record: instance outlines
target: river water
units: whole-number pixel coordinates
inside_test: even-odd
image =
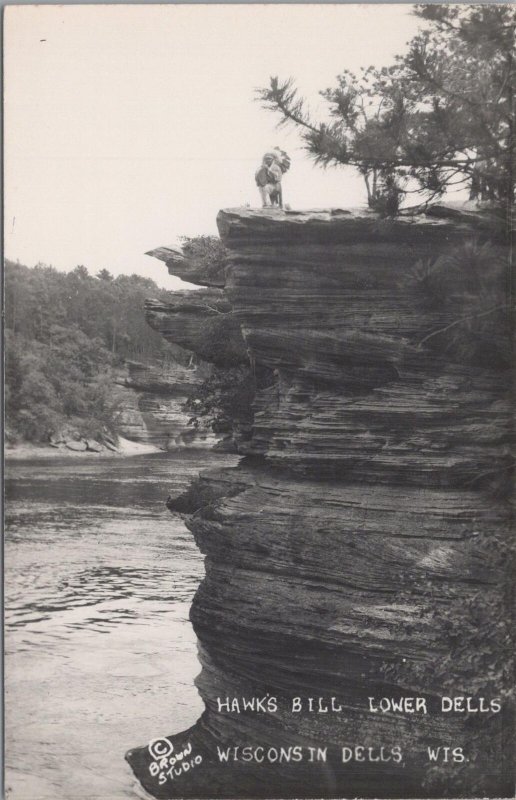
[[[73,457],[8,463],[6,487],[5,602],[6,695],[6,796],[12,800],[119,800],[136,797],[134,779],[124,760],[124,752],[153,738],[182,730],[195,722],[203,707],[192,681],[199,670],[194,635],[187,617],[192,597],[203,575],[203,560],[184,524],[164,507],[166,495],[180,491],[200,469],[235,462],[233,458],[207,452],[182,450],[177,454],[154,454],[125,458]]]

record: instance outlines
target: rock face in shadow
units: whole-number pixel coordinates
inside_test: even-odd
[[[504,301],[508,279],[506,246],[496,227],[490,227],[491,255],[500,266],[479,280],[489,308],[472,312],[470,278],[449,260],[434,266],[442,254],[467,245],[480,226],[462,217],[383,220],[367,213],[258,211],[235,209],[220,212],[217,223],[228,254],[224,290],[212,320],[223,313],[233,334],[237,324],[257,375],[252,438],[240,448],[244,457],[237,468],[203,473],[184,496],[169,500],[170,510],[183,516],[205,558],[206,574],[190,610],[203,670],[195,681],[207,709],[193,728],[167,737],[129,752],[126,757],[146,791],[158,798],[472,797],[480,779],[484,796],[512,797],[512,717],[501,688],[485,700],[501,697],[502,711],[442,711],[441,696],[472,696],[478,708],[486,665],[475,650],[460,651],[461,625],[469,632],[485,607],[504,609],[507,560],[485,558],[484,541],[502,542],[512,515],[500,487],[511,466],[511,375]],[[178,343],[207,355],[205,336],[189,325],[183,297],[174,306],[150,309],[153,326]],[[380,698],[421,697],[419,708],[376,710]],[[428,748],[442,748],[432,772]],[[456,330],[465,325],[472,335],[461,339]]]
[[[231,367],[247,362],[246,348],[240,327],[233,313],[229,302],[220,289],[202,289],[197,291],[188,291],[174,292],[170,302],[147,300],[145,304],[146,320],[151,327],[159,332],[169,341],[197,354],[202,360],[210,362],[219,367]]]
[[[207,430],[198,430],[189,425],[191,414],[185,407],[185,401],[210,373],[212,364],[201,362],[189,367],[173,362],[159,368],[151,365],[130,361],[126,362],[127,374],[120,380],[118,392],[121,407],[118,425],[122,435],[133,441],[148,443],[166,450],[174,450],[185,446],[190,447],[207,448],[216,445],[220,437]]]

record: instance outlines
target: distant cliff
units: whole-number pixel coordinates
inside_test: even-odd
[[[142,311],[144,299],[150,296],[166,301],[169,294],[150,280],[137,275],[113,277],[105,268],[93,277],[82,264],[66,274],[40,264],[33,268],[7,261],[5,265],[5,403],[7,440],[14,448],[31,443],[39,447],[71,447],[75,450],[96,450],[113,449],[118,430],[119,405],[116,381],[126,361],[137,361],[150,364],[184,363],[180,349],[170,345],[146,324]]]
[[[210,277],[206,294],[151,310],[155,328],[205,358],[234,364],[248,357],[256,378],[252,435],[240,443],[240,466],[202,474],[185,495],[169,501],[170,509],[183,515],[205,557],[206,574],[190,610],[203,668],[196,682],[207,709],[194,728],[179,734],[169,720],[174,756],[191,746],[189,770],[174,769],[145,746],[129,751],[127,759],[146,790],[156,797],[241,798],[512,796],[512,713],[507,694],[511,642],[503,619],[509,619],[507,535],[511,514],[503,480],[511,471],[511,362],[506,303],[509,276],[504,233],[490,219],[456,214],[389,220],[365,213],[230,210],[219,212],[218,225],[227,253],[223,289]],[[501,713],[446,713],[440,707],[441,695],[500,698]],[[371,711],[368,698],[422,697],[429,712]],[[243,746],[261,747],[267,763],[230,756],[229,763],[220,762],[216,749]],[[266,711],[220,708],[218,700],[274,697]],[[463,762],[429,764],[428,747],[462,748]],[[308,699],[322,697],[334,700],[336,711],[310,710]],[[180,273],[202,284],[203,276],[180,260]],[[327,760],[311,760],[309,748],[327,747]],[[294,763],[280,753],[299,747],[303,757]],[[292,713],[293,697],[302,697],[302,709]]]
[[[184,407],[188,398],[210,373],[210,365],[204,362],[188,367],[172,362],[159,366],[130,361],[126,363],[127,373],[118,380],[120,404],[120,412],[117,422],[120,433],[125,437],[133,441],[143,442],[157,446],[165,450],[171,450],[185,446],[192,447],[211,447],[217,443],[220,438],[208,429],[198,430],[189,424],[192,414]]]

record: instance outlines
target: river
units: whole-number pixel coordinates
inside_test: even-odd
[[[6,469],[5,616],[6,685],[6,796],[12,800],[115,800],[135,798],[135,785],[123,753],[156,737],[182,730],[195,722],[203,707],[192,680],[199,671],[194,635],[187,617],[192,597],[203,575],[203,560],[184,524],[164,507],[167,495],[181,490],[201,468],[233,463],[235,458],[207,452],[183,450],[176,454],[155,454],[122,458],[81,457],[9,462]]]

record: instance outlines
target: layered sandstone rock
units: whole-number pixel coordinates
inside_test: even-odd
[[[220,289],[205,289],[196,291],[180,291],[172,293],[169,302],[146,300],[145,311],[148,324],[163,335],[167,340],[195,353],[202,359],[212,363],[219,367],[230,367],[247,362],[246,348],[240,327],[228,300]]]
[[[120,379],[118,392],[120,405],[118,425],[122,435],[130,440],[154,445],[165,450],[172,450],[186,446],[191,447],[207,448],[216,445],[220,438],[210,430],[196,429],[190,424],[191,414],[184,406],[187,400],[211,372],[211,365],[205,362],[192,363],[188,368],[174,361],[160,367],[130,361],[126,363],[127,373]]]
[[[193,729],[167,737],[172,750],[160,761],[147,746],[130,751],[127,758],[145,789],[156,797],[228,798],[473,796],[479,773],[487,796],[511,796],[512,776],[507,750],[512,736],[510,714],[502,697],[502,713],[444,713],[440,706],[440,695],[478,695],[485,664],[457,648],[462,616],[480,614],[483,606],[503,608],[507,563],[484,558],[485,539],[500,543],[510,520],[509,504],[500,496],[498,478],[510,471],[510,374],[504,301],[482,312],[493,323],[471,353],[450,335],[463,324],[478,338],[462,276],[449,261],[443,268],[444,301],[430,302],[425,268],[481,230],[480,222],[462,217],[383,220],[367,213],[255,211],[239,209],[220,212],[217,223],[228,253],[223,296],[196,328],[185,295],[169,307],[153,308],[154,326],[182,345],[207,354],[205,326],[222,314],[235,360],[245,357],[234,330],[237,324],[257,377],[252,439],[240,447],[244,457],[238,467],[203,474],[184,496],[169,501],[169,508],[183,516],[206,560],[206,576],[194,599],[191,617],[198,639],[202,670],[196,682],[207,710]],[[500,265],[481,285],[488,298],[505,298],[507,253],[502,234],[490,224],[491,252]],[[367,697],[424,697],[427,711],[372,712]],[[445,763],[433,784],[427,747],[463,748],[465,763]],[[221,763],[218,748],[255,747],[266,762],[232,755]],[[276,698],[271,709],[242,711],[242,698]],[[449,664],[441,687],[431,678],[442,663]],[[317,748],[327,748],[325,761],[313,756]],[[292,711],[294,697],[302,698],[302,710]]]
[[[225,282],[224,271],[224,265],[220,259],[210,259],[209,264],[206,258],[202,258],[199,254],[185,254],[182,249],[170,246],[163,246],[145,253],[166,263],[169,274],[180,278],[186,282],[205,286],[222,288]]]

